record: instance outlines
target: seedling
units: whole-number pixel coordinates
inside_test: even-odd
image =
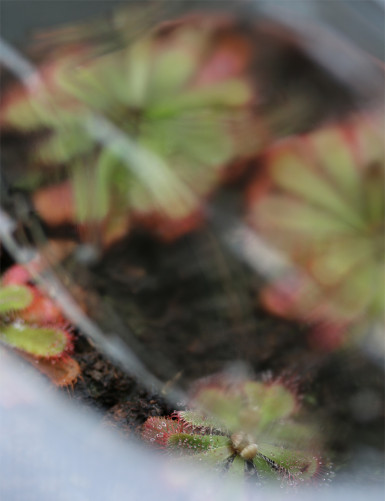
[[[197,462],[206,463],[218,470],[240,477],[244,475],[258,483],[276,482],[289,485],[295,485],[319,477],[323,466],[318,452],[314,452],[319,445],[313,427],[294,420],[294,415],[298,412],[299,404],[296,394],[279,382],[264,383],[252,381],[243,381],[228,387],[221,385],[206,386],[200,389],[193,400],[193,406],[190,410],[176,412],[170,417],[151,417],[144,423],[142,436],[145,440],[162,447],[175,454]]]

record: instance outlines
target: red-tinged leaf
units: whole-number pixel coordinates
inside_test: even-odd
[[[167,447],[170,436],[175,434],[182,433],[186,430],[186,426],[183,422],[164,417],[149,417],[143,425],[142,430],[142,438],[146,441],[159,446],[163,447]]]
[[[69,356],[65,355],[58,359],[50,360],[34,357],[26,353],[22,353],[22,357],[27,360],[38,370],[43,374],[48,377],[55,386],[62,387],[73,385],[81,375],[81,369],[77,361]]]
[[[62,165],[79,160],[81,176],[73,176],[71,182],[39,189],[33,196],[34,205],[41,218],[49,225],[73,224],[78,226],[84,235],[101,232],[101,242],[108,245],[125,235],[130,228],[130,212],[144,213],[143,225],[164,241],[172,241],[196,228],[203,219],[201,208],[207,196],[218,188],[228,164],[260,150],[265,127],[258,121],[248,105],[255,100],[255,85],[249,81],[247,74],[254,52],[249,35],[242,32],[234,16],[196,15],[161,25],[132,43],[105,52],[103,42],[94,46],[85,42],[94,38],[94,26],[81,26],[78,33],[78,44],[73,41],[66,47],[57,42],[42,63],[38,95],[24,95],[7,104],[5,110],[15,116],[21,128],[27,125],[18,106],[23,100],[32,116],[31,129],[50,130],[50,134],[35,142],[31,162],[40,165],[42,161],[54,165]],[[111,118],[114,125],[126,136],[124,141],[111,141],[101,149],[95,137],[82,138],[84,109]],[[84,165],[97,165],[107,151],[103,174],[90,168],[93,183]],[[125,16],[117,31],[122,35],[131,22]],[[86,35],[83,44],[79,42],[83,30]]]
[[[224,436],[207,434],[187,433],[176,433],[170,435],[167,442],[167,446],[181,450],[184,452],[195,454],[212,449],[217,449],[228,445],[229,441],[228,437]],[[229,448],[227,448],[227,455],[230,454]]]
[[[207,415],[203,414],[200,410],[186,410],[184,411],[179,411],[175,413],[175,417],[183,422],[186,426],[186,430],[189,430],[191,432],[204,429],[211,431],[212,430],[216,430],[220,431],[224,425],[217,419],[211,415]]]
[[[280,142],[263,156],[264,170],[252,185],[249,194],[249,223],[270,243],[288,255],[288,259],[300,270],[298,279],[282,276],[262,291],[261,302],[273,313],[293,319],[301,320],[320,326],[332,325],[332,332],[340,326],[356,323],[367,324],[383,316],[384,309],[383,294],[383,237],[385,200],[383,187],[385,174],[385,154],[383,136],[383,125],[376,114],[372,116],[361,114],[353,117],[345,122],[325,127],[302,136],[293,137]],[[331,336],[331,344],[325,340],[326,345],[339,344],[336,334]]]
[[[360,315],[361,310],[356,310],[355,315],[349,305],[345,306],[341,303],[342,298],[339,290],[330,289],[325,296],[325,290],[309,278],[292,276],[288,277],[283,277],[262,289],[259,298],[260,303],[270,312],[276,315],[293,320],[301,319],[307,323],[314,325],[323,324],[344,324],[349,323],[348,320]],[[333,301],[335,297],[337,301]]]
[[[315,350],[328,353],[341,348],[346,343],[350,326],[347,324],[334,323],[330,322],[326,323],[321,322],[311,328],[308,337],[308,343]]]
[[[40,217],[49,225],[74,224],[76,223],[76,217],[74,204],[73,191],[70,181],[66,181],[56,185],[42,188],[35,192],[33,196],[33,203]]]
[[[14,285],[18,285],[27,284],[31,280],[31,276],[29,271],[25,267],[21,265],[13,265],[5,272],[1,278],[1,283],[3,286]]]
[[[259,300],[264,307],[270,312],[278,316],[291,319],[296,319],[299,315],[303,313],[303,300],[304,292],[307,291],[307,285],[305,281],[300,279],[298,276],[293,275],[289,277],[283,277],[282,280],[278,281],[264,287],[261,291],[259,296]]]
[[[299,401],[291,380],[284,383],[279,379],[265,383],[248,380],[212,377],[200,382],[194,392],[193,408],[173,413],[174,420],[165,417],[151,418],[144,425],[144,438],[167,448],[175,454],[187,456],[186,461],[193,461],[205,463],[227,472],[239,478],[253,474],[261,482],[276,481],[289,486],[298,484],[320,476],[321,468],[319,435],[315,426],[308,422],[297,421],[293,415],[299,409]],[[222,418],[219,424],[218,417]]]
[[[252,62],[253,50],[250,40],[248,40],[243,36],[229,31],[221,34],[217,39],[205,61],[203,63],[195,79],[194,84],[198,86],[203,86],[219,82],[228,78],[236,77],[245,72]]]
[[[64,323],[64,318],[61,309],[56,302],[33,286],[29,286],[33,298],[29,306],[18,313],[18,317],[29,323],[34,323],[42,325],[53,324],[51,325],[56,325]]]
[[[202,209],[198,209],[197,211],[193,212],[182,218],[173,219],[164,214],[158,212],[144,213],[140,213],[138,212],[134,214],[134,220],[140,228],[142,227],[147,229],[162,241],[166,243],[170,243],[186,234],[191,232],[200,227],[204,222],[204,214]]]
[[[29,80],[29,86],[16,85],[10,88],[5,94],[0,107],[1,115],[0,125],[4,128],[20,129],[26,131],[32,131],[40,128],[58,125],[78,111],[79,103],[59,86],[60,75],[70,64],[74,65],[80,58],[80,53],[77,48],[71,47],[64,50],[44,62],[39,68],[38,74],[34,74]]]
[[[70,254],[76,245],[73,240],[68,240],[60,239],[58,240],[51,240],[39,249],[40,252],[33,257],[26,265],[16,264],[7,269],[7,271],[1,276],[1,285],[22,285],[34,282],[39,273],[43,272],[48,266],[52,266],[59,262]]]

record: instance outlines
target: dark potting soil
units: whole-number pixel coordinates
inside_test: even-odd
[[[148,417],[167,415],[171,413],[174,409],[154,388],[153,392],[142,385],[133,377],[129,375],[110,361],[96,349],[82,335],[76,337],[74,357],[78,362],[81,368],[81,375],[71,389],[63,389],[64,394],[81,405],[85,405],[97,411],[105,425],[115,428],[127,436],[133,433],[139,434],[141,426]]]

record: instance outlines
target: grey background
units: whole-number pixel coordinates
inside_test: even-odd
[[[322,21],[350,39],[357,45],[370,52],[381,60],[385,60],[385,0],[245,0],[250,5],[255,5],[264,11],[273,13],[282,8],[295,15],[304,18],[316,18]],[[0,0],[0,26],[1,36],[9,42],[20,43],[25,42],[36,30],[60,25],[77,20],[83,20],[93,16],[105,15],[113,8],[119,5],[130,3],[131,0]],[[162,2],[166,5],[181,4],[207,6],[208,3],[220,5],[241,3],[241,0],[236,0],[232,2],[221,0],[155,0],[155,2]]]

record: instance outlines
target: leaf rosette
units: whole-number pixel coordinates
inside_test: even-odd
[[[263,237],[286,255],[298,271],[276,278],[262,293],[262,301],[272,312],[291,318],[330,325],[337,333],[338,327],[346,327],[354,323],[371,322],[382,318],[385,304],[384,279],[384,189],[385,173],[383,120],[380,116],[357,115],[345,123],[328,126],[303,136],[293,137],[279,143],[268,151],[264,158],[264,169],[250,189],[248,196],[248,221]]]
[[[279,382],[263,383],[252,381],[243,381],[226,388],[214,385],[200,388],[193,401],[192,407],[188,410],[176,412],[173,419],[164,417],[149,418],[144,425],[142,435],[145,440],[157,444],[188,461],[199,462],[210,465],[221,472],[228,472],[230,476],[251,478],[261,484],[276,482],[285,485],[296,485],[322,476],[323,463],[319,455],[320,443],[314,427],[295,418],[299,407],[297,395]]]
[[[246,73],[252,63],[250,43],[230,20],[215,23],[213,19],[197,16],[183,21],[162,25],[138,38],[134,42],[107,50],[88,43],[86,34],[64,48],[59,45],[41,66],[40,73],[32,89],[14,88],[5,96],[2,107],[2,127],[35,134],[38,138],[30,152],[31,165],[67,167],[65,176],[70,181],[36,191],[34,199],[37,210],[43,218],[53,223],[99,224],[106,242],[117,234],[127,232],[133,221],[150,226],[161,233],[162,225],[181,223],[176,232],[170,231],[170,238],[200,221],[196,214],[202,212],[203,202],[223,178],[229,165],[240,157],[251,155],[260,147],[264,134],[260,125],[248,109],[255,98],[255,90]],[[62,208],[54,217],[50,211],[60,190]],[[36,170],[24,183],[40,183],[45,174],[36,176]],[[57,178],[64,178],[59,168]]]

